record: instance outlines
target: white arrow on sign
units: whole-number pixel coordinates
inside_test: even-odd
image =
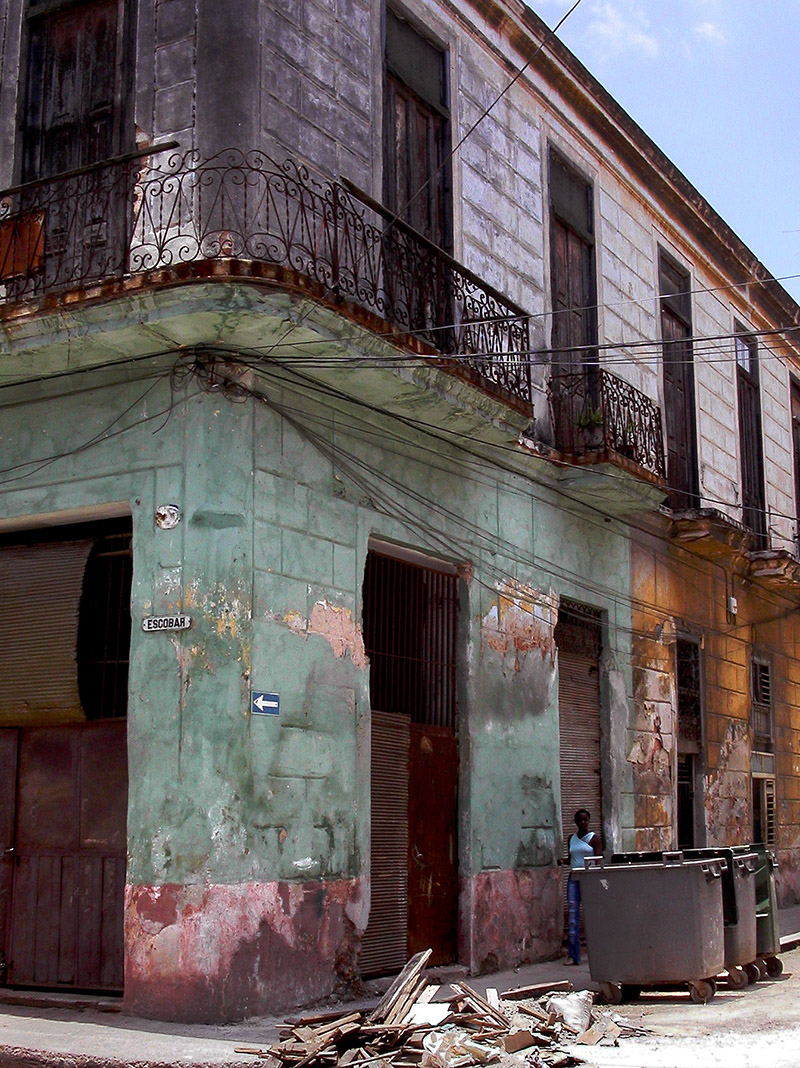
[[[275,709],[279,707],[279,704],[277,700],[267,700],[264,695],[259,695],[259,697],[255,698],[253,702],[254,706],[258,708],[260,712],[264,712],[266,708]]]

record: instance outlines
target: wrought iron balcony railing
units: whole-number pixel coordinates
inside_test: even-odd
[[[628,383],[594,364],[579,372],[562,372],[555,368],[549,387],[550,408],[556,448],[564,454],[574,457],[587,457],[612,452],[629,459],[652,474],[664,478],[666,473],[661,415],[658,407],[650,398]]]
[[[307,168],[290,160],[278,165],[263,153],[228,150],[206,160],[191,152],[158,162],[152,154],[131,156],[0,193],[0,304],[198,261],[225,259],[248,260],[285,267],[314,281],[335,297],[351,301],[428,344],[441,355],[460,357],[454,366],[530,405],[531,399],[528,319],[524,312],[410,227],[388,216],[384,209],[342,185],[314,178]]]

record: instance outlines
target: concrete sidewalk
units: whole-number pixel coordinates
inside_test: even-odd
[[[40,1068],[46,1064],[55,1068],[159,1068],[163,1066],[223,1066],[236,1065],[258,1068],[259,1058],[233,1053],[237,1045],[263,1047],[277,1039],[277,1025],[285,1017],[260,1018],[225,1026],[164,1023],[133,1017],[118,1011],[118,1003],[108,998],[96,999],[67,995],[38,995],[7,991],[0,999],[0,1065],[18,1068]],[[483,994],[489,986],[502,991],[509,988],[569,979],[576,989],[594,989],[585,960],[579,967],[564,968],[562,961],[548,962],[470,979],[470,983]],[[779,911],[783,950],[800,945],[800,905]],[[374,1005],[374,1000],[342,1003],[342,1010]],[[455,977],[454,971],[442,969],[438,975],[443,983]],[[438,974],[435,968],[430,974],[432,979]]]

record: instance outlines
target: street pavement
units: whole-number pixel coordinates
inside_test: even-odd
[[[0,1066],[19,1068],[140,1068],[245,1065],[258,1068],[259,1058],[234,1053],[235,1046],[266,1046],[277,1038],[277,1025],[284,1017],[258,1018],[231,1025],[193,1025],[157,1022],[126,1015],[113,999],[6,991],[0,997]],[[713,1068],[754,1061],[775,1068],[800,1067],[800,910],[799,906],[779,911],[785,966],[784,976],[738,992],[722,988],[708,1005],[693,1005],[685,992],[645,994],[638,1003],[621,1006],[618,1011],[630,1022],[653,1033],[649,1038],[623,1038],[618,1048],[578,1047],[574,1051],[598,1068],[684,1068]],[[470,979],[470,983],[481,992],[570,979],[576,989],[594,989],[585,960],[579,967],[565,968],[560,960]],[[342,1009],[373,1004],[377,990],[368,984],[371,1000],[342,1003]],[[440,972],[442,982],[465,973],[457,970]]]

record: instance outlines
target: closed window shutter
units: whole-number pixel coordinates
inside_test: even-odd
[[[79,606],[86,564],[93,543],[88,539],[0,548],[0,617],[5,622],[0,631],[0,723],[23,725],[72,719],[77,722],[84,719],[79,696],[76,658]]]
[[[599,674],[596,660],[571,652],[559,651],[559,706],[562,815],[565,843],[575,828],[574,815],[578,808],[587,808],[591,814],[591,828],[599,832],[601,825],[600,718],[599,713]]]
[[[764,781],[764,834],[765,844],[771,846],[775,844],[776,836],[776,802],[775,779],[768,779]]]
[[[408,905],[408,836],[409,722],[406,716],[373,711],[371,719],[371,900],[368,924],[362,940],[360,962],[360,974],[365,977],[388,974],[403,967],[407,959]]]

